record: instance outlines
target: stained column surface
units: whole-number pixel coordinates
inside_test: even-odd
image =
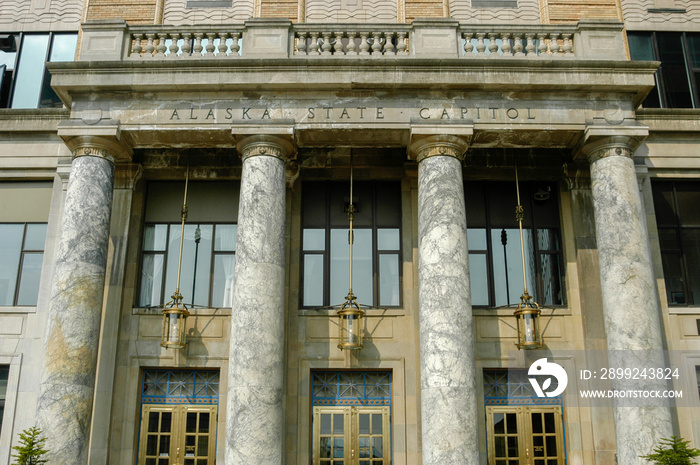
[[[243,148],[243,165],[240,198],[234,290],[231,326],[226,444],[226,465],[281,464],[283,455],[283,430],[284,420],[282,400],[283,384],[285,235],[285,152],[278,147],[262,145]]]
[[[65,464],[86,464],[95,378],[107,254],[114,174],[114,163],[110,157],[92,156],[78,156],[73,160],[68,184],[52,284],[44,351],[45,355],[39,392],[37,411],[37,422],[47,440],[46,447],[50,452],[50,462]]]
[[[423,465],[461,464],[478,465],[478,439],[472,318],[470,295],[466,220],[461,161],[453,156],[430,156],[420,161],[418,181],[419,251],[419,305]]]
[[[591,175],[605,327],[610,366],[618,368],[638,368],[665,367],[663,349],[659,302],[654,281],[649,242],[641,199],[630,149],[624,145],[602,148],[591,154]],[[639,455],[649,454],[661,437],[670,437],[672,433],[670,408],[640,402],[639,406],[621,406],[620,401],[616,401],[614,411],[619,464],[648,464]],[[663,390],[668,388],[665,381],[647,380],[641,386],[638,380],[616,380],[611,381],[613,389],[624,390],[634,389]]]

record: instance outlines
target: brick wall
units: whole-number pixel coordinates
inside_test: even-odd
[[[299,4],[297,0],[262,0],[261,5],[261,17],[266,18],[283,18],[288,19],[294,22],[297,22]]]
[[[156,8],[156,0],[89,0],[87,15],[87,20],[120,19],[124,19],[130,24],[153,24],[155,20]]]
[[[550,23],[566,23],[575,22],[581,19],[609,19],[622,21],[620,5],[618,0],[547,0],[546,10],[548,13]]]
[[[439,18],[444,17],[444,4],[443,0],[423,0],[419,1],[413,0],[405,0],[405,10],[406,22],[409,23],[416,18]]]

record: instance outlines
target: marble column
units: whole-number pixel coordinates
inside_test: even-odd
[[[69,146],[74,151],[62,219],[60,235],[55,261],[44,343],[44,355],[37,408],[37,423],[47,438],[46,448],[50,451],[48,458],[52,463],[87,464],[88,450],[103,297],[115,168],[114,161],[117,144],[99,137],[73,138]]]
[[[281,138],[272,136],[250,136],[240,141],[237,146],[243,160],[236,253],[236,263],[231,322],[226,439],[226,465],[246,465],[255,464],[278,465],[283,464],[284,438],[283,385],[284,361],[285,283],[285,162],[293,149],[292,144]]]
[[[461,138],[452,136],[429,136],[414,142],[410,148],[418,162],[419,326],[420,344],[422,430],[423,465],[463,464],[475,465],[479,463],[478,429],[472,311],[470,293],[465,205],[461,162],[468,145]]]
[[[618,368],[665,367],[659,301],[652,267],[649,240],[642,203],[633,161],[633,150],[638,144],[634,138],[626,136],[608,136],[589,142],[584,148],[590,164],[592,190],[606,339],[610,366]],[[672,433],[671,409],[662,405],[652,405],[652,399],[631,406],[616,400],[614,410],[617,451],[617,463],[629,465],[648,464],[638,455],[649,454],[661,437],[670,437]],[[642,384],[638,381],[611,380],[612,388],[618,390],[639,389],[659,390],[669,389],[665,381],[645,380]]]

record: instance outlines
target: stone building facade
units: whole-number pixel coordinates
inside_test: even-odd
[[[700,287],[700,151],[700,8],[691,0],[232,0],[0,0],[0,257],[0,465],[9,463],[20,431],[37,424],[45,433],[52,463],[139,464],[513,465],[636,464],[661,438],[680,435],[700,447],[700,311],[693,292]],[[544,347],[537,351],[517,350],[516,308],[525,289],[542,306],[539,321]],[[364,309],[362,350],[340,350],[338,310],[350,288]],[[162,348],[164,307],[177,287],[188,310],[185,349]],[[551,381],[529,372],[544,357],[569,375],[563,394],[546,396]],[[607,392],[681,392],[683,398],[591,400],[579,393],[600,388]],[[353,213],[353,249],[348,246],[348,210]],[[520,232],[514,209],[519,202],[524,216]],[[181,210],[185,194],[188,213],[182,227]]]

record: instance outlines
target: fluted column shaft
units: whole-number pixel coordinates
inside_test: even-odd
[[[105,149],[87,144],[75,148],[68,184],[52,284],[44,346],[44,357],[37,409],[37,422],[47,439],[46,447],[50,452],[50,462],[56,463],[86,464],[92,408],[107,255],[112,196],[115,169],[113,155]]]
[[[607,140],[588,151],[590,166],[602,295],[606,337],[609,354],[609,366],[619,368],[639,368],[664,367],[659,301],[654,280],[648,234],[630,146],[624,137]],[[647,464],[639,455],[648,454],[661,438],[672,435],[671,414],[669,407],[648,405],[624,406],[616,399],[614,410],[617,447],[617,462],[621,464]],[[646,380],[641,387],[639,381],[613,379],[610,384],[617,390],[638,389],[667,390],[666,381]]]
[[[419,312],[423,465],[461,464],[474,465],[479,464],[478,449],[478,430],[472,319],[469,278],[466,218],[461,159],[467,147],[460,138],[449,136],[433,136],[419,140],[411,147],[419,163],[418,180]]]
[[[285,219],[285,161],[292,151],[292,145],[282,139],[270,136],[251,136],[241,141],[237,146],[243,160],[236,253],[236,263],[231,323],[226,443],[226,465],[282,464],[284,447],[283,376],[284,333]]]

